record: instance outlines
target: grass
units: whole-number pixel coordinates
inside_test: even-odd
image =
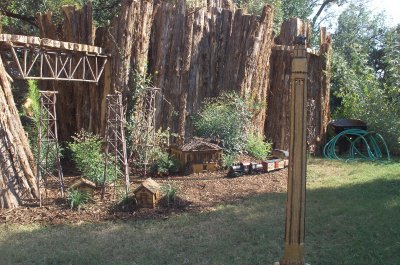
[[[107,222],[94,224],[50,226],[31,225],[27,226],[7,225],[0,226],[0,248],[1,264],[139,264],[216,264],[272,264],[280,258],[283,252],[284,216],[286,195],[276,193],[247,198],[241,202],[230,205],[222,205],[207,213],[175,215],[166,220],[144,220],[125,222]],[[400,164],[344,163],[319,159],[310,159],[308,170],[306,237],[306,261],[314,265],[336,265],[341,264],[358,265],[400,264]]]

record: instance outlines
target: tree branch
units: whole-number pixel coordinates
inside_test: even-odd
[[[35,18],[31,16],[27,16],[14,13],[4,9],[3,7],[0,7],[0,13],[5,16],[8,17],[18,19],[31,25],[37,28],[38,28],[38,25],[36,24],[36,20]]]
[[[313,27],[315,25],[316,21],[323,11],[327,5],[336,1],[337,0],[324,0],[320,7],[318,11],[314,16],[312,20]]]

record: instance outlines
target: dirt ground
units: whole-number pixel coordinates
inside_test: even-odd
[[[287,168],[274,172],[255,175],[246,175],[235,178],[225,178],[227,171],[222,171],[211,173],[193,174],[186,176],[177,176],[166,178],[153,178],[161,185],[170,185],[177,190],[177,198],[173,204],[168,206],[163,199],[155,209],[144,209],[136,208],[133,204],[122,207],[117,203],[121,200],[111,190],[107,192],[103,201],[101,198],[101,189],[96,191],[92,202],[85,204],[79,211],[70,209],[66,199],[60,198],[60,193],[56,190],[51,190],[47,199],[44,200],[42,207],[38,207],[38,203],[34,202],[28,203],[24,206],[16,209],[0,209],[0,223],[17,224],[27,224],[36,223],[47,225],[69,223],[95,222],[108,220],[149,219],[161,218],[165,219],[172,214],[182,212],[200,212],[212,210],[214,206],[219,204],[230,203],[241,200],[246,197],[264,193],[283,192],[286,190],[287,177]],[[134,190],[144,178],[132,178],[131,182],[131,190]],[[69,185],[78,177],[69,175],[66,179],[66,185]]]

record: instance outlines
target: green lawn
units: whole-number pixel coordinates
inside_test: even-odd
[[[233,205],[221,205],[212,212],[193,214],[185,214],[173,216],[166,220],[146,220],[126,222],[108,222],[93,224],[54,226],[45,227],[36,225],[24,226],[0,226],[0,264],[140,264],[250,264],[272,264],[282,256],[283,248],[285,194],[266,194],[249,198]],[[316,159],[312,159],[309,163],[307,201],[306,238],[306,261],[313,265],[338,265],[342,264],[359,265],[400,264],[400,164],[345,163]]]

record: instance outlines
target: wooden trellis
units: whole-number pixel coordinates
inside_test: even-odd
[[[116,190],[117,184],[117,180],[120,179],[124,180],[125,184],[125,192],[128,193],[130,183],[129,176],[129,172],[127,160],[126,143],[124,129],[125,122],[122,101],[122,93],[108,94],[106,100],[107,111],[106,116],[107,119],[106,124],[105,138],[106,142],[105,157],[102,198],[104,196],[108,170],[108,168],[111,164],[113,168],[114,186],[114,193]]]
[[[56,107],[56,99],[57,91],[40,91],[40,108],[38,132],[37,161],[37,181],[39,196],[39,204],[42,205],[41,187],[45,189],[47,196],[47,188],[55,185],[60,187],[62,198],[64,195],[64,182],[60,159],[60,150],[58,142]]]
[[[160,88],[152,87],[147,87],[142,92],[138,105],[135,119],[137,124],[136,129],[136,140],[134,144],[136,145],[137,152],[143,154],[144,173],[146,176],[147,172],[147,167],[149,163],[149,154],[154,147],[155,139],[155,126],[156,104],[156,99],[157,95],[161,95],[161,91]]]

